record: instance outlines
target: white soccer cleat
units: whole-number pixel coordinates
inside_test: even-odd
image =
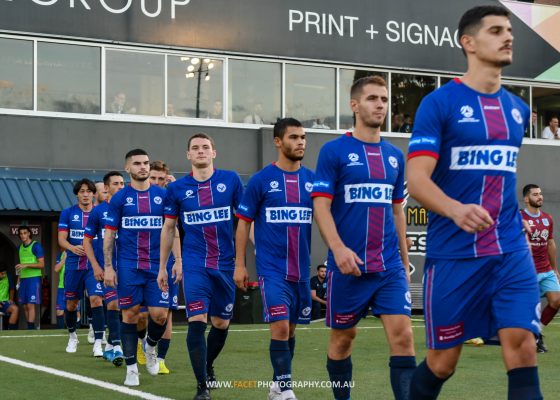
[[[127,371],[126,380],[125,378],[124,385],[127,386],[139,386],[139,373],[138,371],[130,370],[132,371]]]
[[[282,398],[282,394],[279,387],[278,386],[277,382],[273,382],[271,386],[270,387],[268,395],[268,400],[281,400]]]
[[[103,357],[103,350],[101,342],[102,341],[96,340],[93,346],[93,356],[97,358],[99,357]]]
[[[281,393],[281,399],[284,400],[297,400],[293,391],[291,390],[287,390]]]
[[[76,353],[77,349],[77,344],[78,346],[79,340],[76,338],[70,337],[66,348],[66,352],[69,353]]]
[[[89,344],[93,344],[95,341],[95,336],[94,331],[91,323],[89,326],[88,337],[87,339]]]
[[[158,375],[159,371],[159,363],[157,359],[156,348],[148,345],[146,345],[145,353],[146,361],[146,367],[149,374],[154,376]]]

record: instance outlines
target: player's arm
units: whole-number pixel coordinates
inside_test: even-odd
[[[60,247],[64,250],[65,250],[69,251],[78,256],[82,256],[86,255],[83,246],[79,245],[75,246],[69,243],[68,240],[68,231],[66,230],[59,230],[58,233],[58,243]]]
[[[311,293],[312,300],[320,303],[324,305],[326,305],[326,301],[322,299],[317,296],[316,291],[317,290],[313,289],[312,288]]]
[[[93,239],[90,236],[84,235],[83,242],[82,244],[87,257],[91,264],[93,269],[94,276],[97,281],[104,281],[104,272],[95,256],[95,255],[92,243]]]
[[[65,263],[66,257],[66,253],[64,250],[61,255],[60,260],[59,262],[55,264],[54,269],[56,273],[59,273]]]
[[[114,244],[116,236],[117,230],[113,228],[106,225],[105,228],[105,232],[103,242],[104,268],[105,268],[104,275],[104,282],[105,286],[109,287],[116,288],[117,283],[117,279],[112,262],[113,262],[113,258]]]
[[[547,250],[549,259],[552,269],[558,277],[560,275],[557,266],[557,250],[555,242],[553,238],[549,238],[547,242],[548,247]]]
[[[182,263],[182,256],[180,236],[179,230],[176,226],[174,237],[172,250],[175,260],[174,264],[172,268],[172,277],[175,278],[174,281],[175,284],[181,281],[183,276]]]
[[[235,249],[236,255],[235,259],[234,282],[239,289],[246,291],[248,282],[248,272],[246,266],[245,259],[247,244],[249,240],[252,222],[252,221],[241,218],[239,218],[235,237]]]
[[[393,216],[397,232],[400,254],[405,270],[407,280],[410,284],[410,271],[408,253],[408,245],[406,235],[406,221],[403,206],[402,208],[402,203],[393,203],[392,208]]]
[[[167,264],[173,247],[176,229],[176,219],[166,217],[162,229],[160,239],[160,263],[157,281],[161,291],[168,292],[168,281]]]
[[[417,156],[409,159],[406,167],[409,194],[423,206],[432,211],[445,217],[452,219],[457,226],[469,233],[473,233],[484,230],[494,224],[494,222],[487,211],[482,206],[475,204],[464,204],[448,196],[432,181],[431,177],[436,165],[437,160],[429,156]]]
[[[319,228],[322,237],[327,246],[331,249],[337,265],[342,274],[351,274],[356,276],[360,276],[361,272],[358,267],[358,263],[362,266],[363,262],[356,253],[345,245],[339,235],[331,212],[332,199],[321,196],[313,198],[314,216]]]

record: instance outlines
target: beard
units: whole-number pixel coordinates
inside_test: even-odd
[[[540,203],[535,202],[531,200],[529,200],[529,204],[531,207],[538,208],[542,207],[542,202]]]
[[[285,157],[291,161],[295,162],[300,161],[304,158],[304,154],[300,155],[297,155],[296,153],[286,149],[282,149],[282,152]]]
[[[140,176],[136,174],[132,173],[130,173],[131,179],[136,181],[143,182],[149,179],[149,174],[146,174],[146,176]]]

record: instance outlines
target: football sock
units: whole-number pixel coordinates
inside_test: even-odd
[[[352,379],[352,364],[351,355],[345,359],[339,360],[327,359],[327,368],[332,386],[333,393],[336,400],[350,400],[350,386]]]
[[[414,356],[391,356],[389,361],[391,386],[396,400],[408,400],[410,393],[410,386],[413,374],[416,367],[416,360]]]

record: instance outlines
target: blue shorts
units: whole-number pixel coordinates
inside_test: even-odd
[[[545,296],[547,292],[560,292],[560,284],[556,275],[553,271],[546,272],[537,274],[537,279],[539,286],[540,292],[540,296],[543,297]]]
[[[337,329],[346,329],[355,326],[361,318],[367,315],[368,310],[371,306],[373,315],[411,315],[411,297],[403,266],[384,271],[364,274],[358,277],[351,275],[343,275],[337,270],[328,272],[326,326]]]
[[[57,290],[56,309],[58,311],[63,311],[66,309],[65,294],[65,289],[63,288],[58,288]]]
[[[282,320],[289,320],[290,323],[303,324],[309,324],[311,319],[311,291],[309,281],[299,282],[293,282],[280,278],[259,276],[259,283],[263,305],[263,317],[265,322],[269,323]]]
[[[5,302],[0,302],[0,312],[7,315],[11,314],[8,309],[11,308],[9,307],[13,305],[16,304],[10,301],[3,301]]]
[[[109,304],[110,302],[119,300],[119,298],[117,295],[117,289],[107,286],[103,285],[103,299],[105,300],[105,304]]]
[[[88,291],[88,296],[97,296],[104,297],[104,289],[103,284],[95,279],[92,269],[87,270],[65,270],[64,282],[65,298],[67,300],[79,300],[83,298],[84,289]]]
[[[188,270],[186,275],[183,279],[183,285],[186,308],[187,319],[197,315],[206,314],[226,320],[232,319],[235,294],[235,285],[233,279],[233,271],[229,270],[219,270],[208,268],[193,268]]]
[[[169,275],[168,285],[169,291],[169,298],[170,302],[169,307],[172,310],[178,310],[178,299],[179,287],[179,283],[174,284],[173,282],[175,278],[171,278],[171,275]]]
[[[18,300],[19,304],[41,304],[41,277],[32,277],[28,278],[20,278],[20,285],[18,293]]]
[[[444,349],[454,347],[473,337],[490,338],[496,335],[499,330],[505,328],[521,328],[539,334],[540,307],[539,294],[535,269],[530,252],[524,250],[501,255],[457,260],[439,259],[426,259],[424,274],[424,307],[426,326],[426,346],[430,349]]]
[[[140,304],[149,307],[156,307],[169,308],[169,293],[160,291],[157,282],[158,271],[154,270],[145,270],[133,268],[126,268],[120,267],[117,272],[118,276],[118,281],[117,290],[120,309],[127,309]]]

